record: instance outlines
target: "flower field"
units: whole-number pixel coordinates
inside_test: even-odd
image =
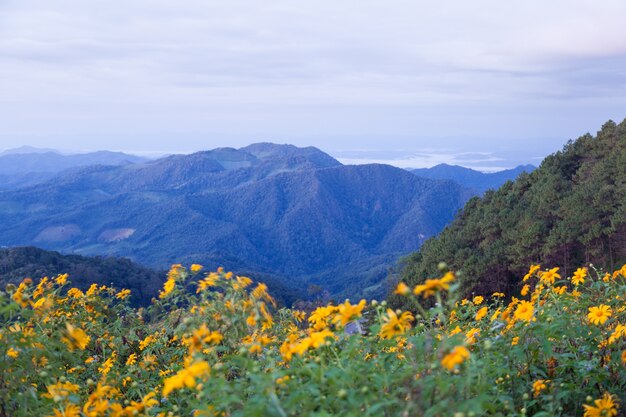
[[[580,268],[569,276],[558,269],[533,265],[521,282],[518,298],[503,294],[478,294],[466,299],[458,298],[456,275],[442,266],[442,275],[411,288],[400,282],[395,293],[410,299],[415,311],[393,311],[383,302],[361,302],[322,306],[310,312],[277,308],[265,285],[223,271],[207,272],[199,265],[174,265],[160,294],[149,308],[131,308],[128,303],[129,291],[94,285],[85,293],[72,287],[66,275],[34,282],[28,279],[0,293],[0,416],[352,416],[617,416],[626,406],[626,267],[608,274],[589,267]]]

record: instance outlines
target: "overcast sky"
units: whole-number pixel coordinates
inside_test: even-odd
[[[0,0],[0,150],[25,145],[80,151],[106,149],[145,153],[186,152],[223,146],[242,146],[256,141],[314,145],[348,162],[390,161],[398,165],[426,166],[445,161],[489,170],[529,162],[538,163],[543,156],[561,148],[564,143],[587,132],[595,133],[608,118],[620,122],[626,115],[626,2],[622,0],[586,1],[514,1],[468,0],[432,2],[411,0],[255,1],[169,0]]]

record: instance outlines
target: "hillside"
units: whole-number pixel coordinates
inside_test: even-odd
[[[96,166],[65,174],[48,183],[0,194],[0,245],[11,246],[37,245],[44,248],[83,254],[124,256],[155,268],[163,268],[180,261],[224,266],[237,272],[270,276],[290,287],[301,290],[313,284],[322,286],[336,296],[356,295],[381,296],[385,290],[382,284],[398,258],[417,249],[424,240],[440,231],[470,196],[465,189],[452,182],[420,178],[404,170],[385,165],[344,166],[318,149],[264,143],[239,149],[223,148],[187,155],[176,155],[154,161],[117,167]]]
[[[469,189],[474,190],[478,193],[483,193],[490,189],[497,189],[509,180],[515,180],[522,172],[531,173],[536,167],[532,165],[521,165],[514,168],[491,173],[485,173],[461,166],[444,164],[440,164],[433,167],[411,170],[414,174],[424,178],[452,180]]]
[[[50,180],[63,171],[94,165],[115,166],[131,164],[145,161],[144,158],[119,152],[102,151],[79,154],[64,155],[51,150],[26,147],[0,152],[0,190],[11,190],[43,183]]]
[[[457,218],[438,236],[426,242],[420,250],[405,260],[403,279],[412,284],[437,273],[437,264],[442,261],[463,272],[462,284],[464,291],[486,294],[496,291],[511,293],[519,291],[521,279],[532,262],[547,266],[562,265],[561,274],[571,274],[573,266],[591,262],[595,265],[609,269],[626,262],[626,120],[618,125],[609,120],[595,136],[588,134],[568,143],[561,151],[547,157],[538,169],[529,174],[524,173],[514,182],[509,182],[496,191],[488,191],[483,198],[472,198]]]
[[[26,277],[30,277],[36,282],[45,276],[50,277],[67,273],[74,286],[84,291],[93,283],[131,289],[133,303],[145,305],[150,303],[151,298],[158,295],[158,289],[162,284],[165,278],[165,272],[157,272],[134,263],[127,259],[108,257],[87,257],[76,255],[63,255],[57,252],[43,250],[33,247],[19,247],[7,249],[0,249],[0,288],[4,288],[9,283],[18,283]]]

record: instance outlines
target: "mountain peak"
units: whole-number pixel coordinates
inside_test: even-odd
[[[261,142],[252,144],[242,148],[239,150],[249,153],[262,160],[276,159],[300,159],[306,161],[316,168],[323,168],[343,165],[341,163],[326,153],[315,147],[311,146],[301,148],[290,144],[276,144],[268,142]]]

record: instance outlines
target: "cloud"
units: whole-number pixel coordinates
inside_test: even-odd
[[[623,21],[626,5],[623,1],[531,1],[515,3],[487,0],[429,3],[400,0],[384,2],[368,0],[297,2],[284,0],[258,1],[157,0],[95,1],[69,0],[10,0],[0,3],[0,78],[7,81],[0,85],[1,140],[52,139],[66,141],[64,147],[78,147],[83,142],[123,144],[140,137],[164,138],[169,133],[184,149],[204,146],[208,138],[218,146],[233,138],[281,140],[312,144],[321,139],[357,146],[360,141],[388,140],[401,147],[409,141],[447,138],[519,140],[540,135],[562,141],[620,114],[626,103],[626,31]]]

